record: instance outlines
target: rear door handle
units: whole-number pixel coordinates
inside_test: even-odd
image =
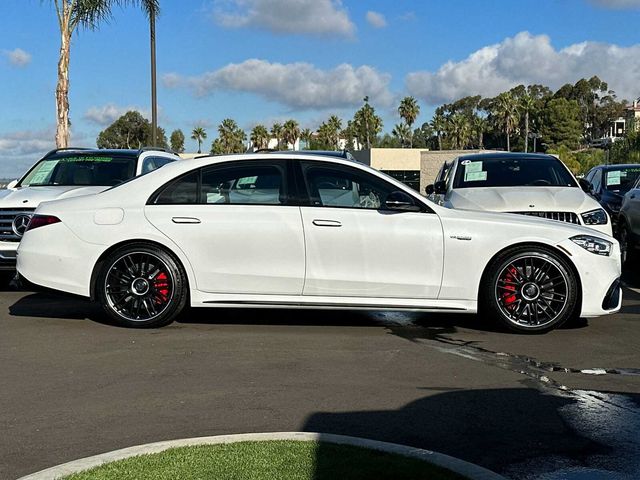
[[[172,217],[172,222],[178,224],[200,224],[201,222],[202,221],[198,218],[192,217]]]
[[[313,224],[317,226],[328,227],[341,227],[342,225],[340,221],[332,220],[328,220],[316,219],[312,221]]]

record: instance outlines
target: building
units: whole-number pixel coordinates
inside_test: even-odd
[[[449,150],[437,151],[417,149],[387,148],[372,148],[374,149],[351,152],[357,160],[385,173],[404,183],[415,190],[423,194],[426,186],[432,183],[444,162],[449,162],[461,155],[477,153],[491,153],[491,150]]]
[[[624,119],[626,124],[626,128],[630,128],[632,124],[636,130],[636,131],[640,129],[640,97],[633,102],[633,104],[625,109]]]

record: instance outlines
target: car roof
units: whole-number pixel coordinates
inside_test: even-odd
[[[313,155],[333,157],[347,159],[353,158],[348,150],[282,150],[259,150],[254,153],[284,154],[289,155]]]
[[[468,154],[457,157],[458,161],[465,160],[499,159],[518,159],[537,160],[553,158],[557,160],[557,157],[552,156],[552,155],[536,153],[508,152],[490,152],[492,153],[474,154]]]
[[[610,165],[602,165],[594,168],[599,168],[603,170],[604,171],[614,170],[622,168],[640,168],[640,164],[614,164]]]
[[[110,149],[88,148],[68,148],[56,149],[49,152],[43,157],[44,159],[59,158],[70,156],[98,156],[102,157],[113,156],[138,157],[143,153],[149,152],[158,153],[165,153],[178,156],[175,153],[162,148],[147,147],[140,149]]]

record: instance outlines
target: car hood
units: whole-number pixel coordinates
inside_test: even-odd
[[[12,190],[4,190],[0,191],[0,208],[36,208],[41,202],[99,193],[110,187],[102,186],[39,186],[37,187],[23,187]]]
[[[479,210],[484,210],[502,212],[544,211],[563,211],[580,213],[599,208],[599,204],[580,189],[569,187],[536,187],[509,187],[453,189],[445,205],[456,209]]]

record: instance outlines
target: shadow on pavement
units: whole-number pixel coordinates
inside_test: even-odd
[[[582,467],[595,463],[599,469],[629,469],[629,463],[624,461],[625,456],[637,454],[637,442],[620,449],[605,442],[597,434],[591,435],[592,429],[602,428],[601,422],[614,422],[618,413],[617,409],[599,411],[579,397],[552,395],[535,389],[453,390],[443,388],[441,392],[422,398],[395,410],[339,412],[320,412],[308,417],[303,427],[303,431],[347,435],[407,445],[447,454],[517,478],[533,478],[531,469],[554,470],[571,465]],[[317,468],[317,479],[329,478],[322,474],[323,467],[320,463]],[[438,391],[437,386],[424,389]]]

